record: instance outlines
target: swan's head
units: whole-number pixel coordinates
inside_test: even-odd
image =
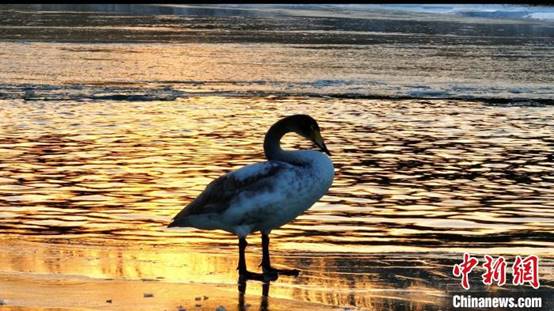
[[[314,143],[324,152],[330,156],[331,155],[325,144],[320,132],[320,129],[315,119],[308,115],[299,114],[297,115],[290,116],[284,119],[291,130],[304,137],[310,140]]]

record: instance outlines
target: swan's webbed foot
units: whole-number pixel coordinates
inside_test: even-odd
[[[242,270],[244,271],[239,270],[239,278],[245,280],[258,280],[263,281],[264,275],[260,273],[250,272],[252,271]]]
[[[278,277],[280,275],[295,276],[295,277],[299,275],[300,271],[296,269],[281,269],[273,268],[270,263],[269,244],[269,237],[267,233],[262,233],[262,242],[263,254],[262,261],[260,265],[263,269],[263,273],[269,275]]]
[[[300,273],[300,271],[296,269],[278,269],[270,266],[268,267],[263,267],[263,274],[266,275],[277,275],[275,276],[281,275],[292,276],[297,277]]]
[[[239,268],[239,282],[243,281],[254,280],[264,282],[268,282],[277,280],[278,276],[278,274],[258,273],[245,270],[241,271]]]

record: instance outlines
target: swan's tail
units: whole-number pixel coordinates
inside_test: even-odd
[[[178,227],[191,227],[191,225],[189,221],[188,222],[188,217],[184,217],[180,218],[179,217],[175,217],[170,224],[168,224],[167,228]]]

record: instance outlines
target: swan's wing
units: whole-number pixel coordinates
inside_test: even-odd
[[[290,170],[293,166],[285,162],[273,161],[269,161],[246,166],[236,171],[229,173],[218,178],[211,182],[200,195],[175,216],[172,223],[168,226],[178,226],[182,222],[183,224],[188,216],[215,213],[223,213],[230,207],[233,200],[238,198],[241,194],[264,191],[272,187],[275,177]]]

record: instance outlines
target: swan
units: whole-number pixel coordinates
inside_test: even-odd
[[[286,117],[274,123],[266,133],[263,146],[267,161],[248,165],[219,177],[208,184],[202,193],[175,216],[168,227],[191,227],[208,230],[220,229],[236,235],[239,240],[239,261],[238,266],[239,276],[249,279],[276,279],[280,274],[297,276],[300,271],[276,269],[271,266],[269,252],[269,235],[271,231],[290,222],[300,215],[326,194],[332,183],[334,175],[334,169],[329,152],[320,133],[320,129],[316,121],[308,115],[299,114]],[[261,264],[264,274],[253,273],[247,270],[244,251],[247,245],[246,238],[250,233],[261,231],[263,255]],[[310,150],[283,150],[280,145],[281,138],[291,131],[315,143],[322,151]]]

